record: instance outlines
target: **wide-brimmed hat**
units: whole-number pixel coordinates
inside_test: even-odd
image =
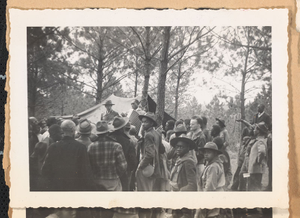
[[[255,126],[264,133],[268,133],[268,129],[265,123],[266,122],[259,122],[261,123],[256,123]]]
[[[221,123],[224,127],[226,127],[225,122],[225,120],[222,120],[218,118],[216,118],[217,122],[218,120],[220,124]]]
[[[212,150],[218,153],[218,154],[222,154],[222,151],[219,150],[217,145],[215,144],[217,143],[211,142],[207,142],[203,148],[200,149],[203,150]]]
[[[196,146],[195,142],[186,136],[182,135],[181,136],[173,138],[170,141],[170,145],[173,147],[175,147],[179,141],[180,141],[184,142],[188,144],[190,148],[190,150],[194,149]]]
[[[185,126],[186,125],[180,124],[176,126],[174,130],[175,133],[182,133],[187,132],[187,130]]]
[[[112,125],[114,129],[113,130],[115,131],[120,129],[124,127],[125,127],[125,125],[129,122],[129,118],[125,117],[115,117],[112,122]]]
[[[78,132],[81,134],[90,134],[92,129],[91,123],[86,119],[82,120],[81,120],[79,124],[79,128]]]
[[[157,126],[156,118],[155,114],[151,112],[147,112],[147,113],[143,115],[139,115],[139,119],[142,120],[143,117],[144,119],[144,117],[149,119],[153,121],[154,122],[154,126]]]
[[[95,133],[99,135],[100,134],[104,134],[109,132],[109,130],[108,123],[105,121],[99,121],[99,123],[98,121],[96,125],[96,129]]]
[[[111,100],[107,100],[104,105],[114,105]]]

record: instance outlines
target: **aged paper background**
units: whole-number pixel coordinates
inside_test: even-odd
[[[84,1],[66,0],[62,2],[58,1],[48,1],[36,0],[32,1],[26,0],[8,0],[7,4],[7,8],[18,8],[27,9],[34,8],[38,9],[49,8],[84,8],[88,7],[109,8],[118,8],[122,7],[133,8],[143,8],[147,7],[158,8],[173,8],[177,9],[206,7],[207,8],[251,8],[255,9],[260,8],[288,8],[290,17],[288,30],[289,32],[289,56],[290,60],[289,67],[289,76],[288,80],[289,88],[289,121],[290,131],[289,135],[290,147],[289,159],[290,159],[289,183],[290,187],[289,191],[290,197],[290,210],[292,217],[300,217],[300,199],[298,186],[299,182],[299,163],[298,161],[300,157],[300,125],[297,121],[299,120],[300,101],[299,102],[300,91],[299,87],[300,79],[299,70],[300,72],[299,49],[299,34],[296,30],[295,16],[296,12],[295,1],[291,0],[268,0],[264,1],[256,0],[249,1],[245,0],[240,0],[236,1],[232,0],[206,1],[207,0],[197,1],[190,0],[176,1],[160,0],[140,1],[136,0],[120,1],[110,1],[88,0]],[[8,185],[10,185],[9,170],[10,167],[8,155],[10,148],[10,142],[7,136],[5,139],[5,154],[4,167],[6,170],[6,180]],[[9,127],[6,122],[6,136],[9,135]],[[9,111],[7,106],[6,108],[7,118],[9,118]],[[7,38],[7,43],[9,43],[9,38]],[[9,25],[8,27],[8,35],[9,33]],[[7,85],[7,90],[10,90]],[[7,78],[9,82],[9,75]]]
[[[10,121],[11,129],[11,186],[10,194],[11,198],[11,207],[62,207],[98,206],[109,207],[121,206],[128,207],[158,207],[175,208],[188,207],[193,208],[204,207],[208,208],[221,207],[288,207],[287,183],[288,169],[288,147],[287,96],[288,92],[287,85],[287,68],[288,58],[286,49],[288,40],[287,29],[287,9],[275,10],[224,10],[214,11],[210,10],[202,11],[193,10],[183,11],[168,10],[164,11],[151,10],[143,11],[120,9],[116,11],[110,10],[57,10],[31,11],[12,9],[9,10],[11,26],[11,43],[9,47],[11,58],[10,66],[11,106],[11,117]],[[27,127],[27,95],[26,26],[120,26],[197,26],[202,25],[215,26],[272,26],[272,54],[273,118],[273,139],[274,175],[272,192],[196,192],[192,193],[172,192],[92,192],[29,192],[29,168],[27,139],[28,135],[26,131]],[[85,19],[77,19],[85,16]]]

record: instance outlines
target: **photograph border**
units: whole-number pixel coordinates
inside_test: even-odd
[[[34,207],[41,206],[70,206],[74,207],[87,206],[98,206],[109,207],[122,206],[126,207],[137,206],[146,207],[153,206],[178,208],[184,206],[191,207],[225,207],[229,205],[236,207],[249,207],[249,205],[266,207],[271,206],[288,207],[288,192],[287,188],[288,176],[288,129],[287,70],[288,59],[287,48],[288,35],[287,37],[288,11],[284,9],[269,10],[263,9],[254,11],[248,10],[236,10],[200,11],[192,10],[178,11],[172,10],[158,11],[154,10],[140,11],[122,9],[118,10],[84,10],[80,11],[66,10],[23,11],[15,9],[10,9],[11,33],[10,50],[11,60],[10,64],[11,110],[11,180],[11,207],[17,207],[30,206]],[[143,192],[125,193],[112,193],[100,192],[96,193],[86,192],[88,196],[84,196],[81,201],[74,202],[75,197],[82,196],[82,192],[41,192],[35,193],[29,192],[28,153],[26,143],[28,135],[20,132],[21,129],[27,129],[27,92],[23,89],[27,90],[26,39],[26,26],[66,26],[70,25],[79,26],[89,25],[108,26],[120,26],[121,21],[122,25],[143,26],[147,25],[156,26],[163,25],[174,26],[196,26],[200,19],[206,25],[218,25],[222,26],[235,24],[235,26],[257,25],[262,26],[272,26],[272,49],[273,119],[273,155],[273,192],[251,192],[235,193],[231,192],[205,193],[201,192],[191,193],[147,193]],[[111,16],[115,18],[100,22],[87,24],[87,20],[95,18],[95,16]],[[83,13],[88,13],[88,19],[84,21],[71,19]],[[135,17],[149,17],[150,13],[155,13],[155,19],[139,20]],[[17,181],[22,177],[23,184]],[[245,195],[250,199],[243,200]],[[175,203],[166,200],[174,199]],[[274,161],[277,157],[281,162]],[[46,19],[36,19],[42,16]],[[236,19],[242,16],[244,19]],[[67,17],[64,21],[61,17]],[[125,22],[123,18],[129,18]],[[149,198],[145,199],[145,193]],[[59,196],[59,202],[55,200]],[[196,203],[194,199],[200,199]],[[239,199],[238,203],[233,199]],[[17,194],[22,197],[16,198]],[[142,203],[140,199],[146,200]],[[181,199],[186,199],[183,203]],[[260,20],[263,15],[264,19]],[[26,191],[24,187],[28,187]]]

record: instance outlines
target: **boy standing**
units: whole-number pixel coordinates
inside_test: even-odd
[[[175,151],[178,157],[174,166],[171,173],[170,186],[171,184],[172,191],[197,191],[196,170],[196,164],[195,159],[189,151],[195,148],[195,142],[185,136],[173,138],[170,142],[171,146],[175,147]],[[175,210],[172,212],[173,218],[185,217],[186,218],[193,218],[193,210],[185,208],[179,210]]]
[[[222,161],[220,160],[219,156],[223,152],[219,150],[218,149],[217,145],[213,142],[209,142],[207,143],[206,143],[203,149],[204,153],[204,158],[206,162],[206,164],[205,168],[201,177],[201,185],[202,191],[224,191],[225,181],[225,175]],[[213,209],[209,209],[197,210],[195,217],[216,217],[220,215],[220,210],[219,208],[215,208]]]

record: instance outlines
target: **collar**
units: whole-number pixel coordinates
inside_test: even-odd
[[[189,159],[192,160],[193,160],[193,158],[190,152],[187,152],[184,156],[180,157],[177,159],[175,164],[178,165]]]
[[[61,139],[66,140],[74,140],[74,138],[70,136],[63,136],[63,138]]]
[[[201,134],[202,131],[201,128],[200,129],[195,131],[196,132],[191,131],[191,135],[193,139]]]
[[[219,155],[217,155],[217,156],[213,158],[210,162],[208,162],[206,166],[210,165],[215,162],[220,162]]]
[[[258,113],[258,117],[261,117],[265,112],[264,110],[262,113]]]

